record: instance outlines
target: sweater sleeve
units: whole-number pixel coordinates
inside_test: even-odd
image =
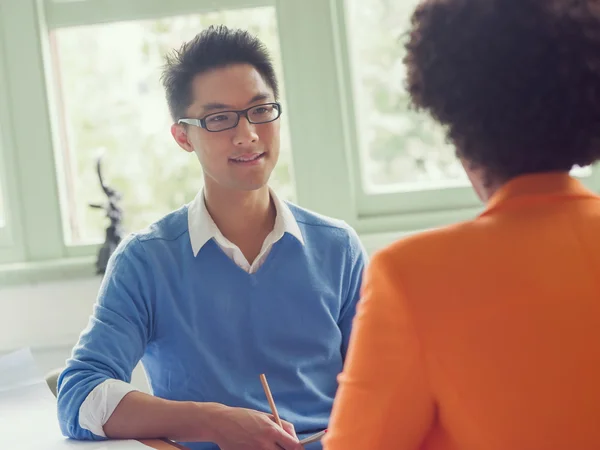
[[[352,327],[358,301],[359,301],[362,283],[363,273],[368,260],[367,254],[356,232],[351,228],[349,228],[348,239],[349,237],[348,247],[349,248],[344,280],[346,293],[342,307],[338,324],[342,334],[342,354],[344,359],[346,358]]]
[[[151,287],[151,278],[146,267],[142,244],[133,236],[123,241],[112,256],[103,279],[93,313],[86,328],[82,333],[58,381],[58,417],[61,430],[65,436],[82,440],[102,440],[102,437],[81,426],[79,416],[80,408],[90,393],[99,385],[108,380],[120,380],[127,383],[131,381],[132,371],[143,355],[152,334]]]
[[[393,270],[394,261],[385,254],[377,254],[370,264],[366,274],[362,299],[358,307],[346,365],[340,377],[340,387],[335,400],[329,431],[324,440],[324,449],[329,450],[365,450],[387,448],[402,450],[417,450],[421,447],[429,432],[435,416],[435,403],[429,387],[422,359],[422,353],[413,322],[408,312],[398,276]]]

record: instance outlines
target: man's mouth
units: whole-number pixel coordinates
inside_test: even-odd
[[[241,164],[250,163],[258,161],[264,157],[265,156],[265,152],[260,152],[262,153],[249,153],[241,155],[235,158],[230,158],[230,161]]]

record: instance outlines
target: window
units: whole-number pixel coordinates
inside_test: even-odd
[[[349,95],[353,100],[355,124],[355,158],[358,169],[354,172],[357,212],[362,221],[380,223],[383,219],[388,227],[393,226],[408,230],[443,225],[447,223],[470,218],[483,208],[471,188],[464,170],[455,155],[453,146],[446,141],[444,129],[433,121],[428,115],[411,110],[405,84],[406,76],[404,63],[406,34],[410,24],[410,18],[419,0],[395,2],[387,0],[345,0],[345,15],[347,24],[347,71],[350,75],[352,88]],[[574,168],[573,173],[592,189],[600,187],[600,175],[596,169],[588,168]]]
[[[412,13],[419,2],[415,0],[396,2],[385,0],[345,0],[343,15],[346,25],[346,43],[342,58],[347,78],[347,96],[352,99],[350,119],[354,129],[352,150],[355,205],[358,221],[367,229],[408,231],[440,226],[450,222],[471,218],[480,211],[483,206],[472,189],[451,144],[445,140],[445,130],[425,114],[410,109],[409,97],[405,87],[404,45]]]
[[[124,224],[128,232],[141,229],[165,214],[191,200],[202,185],[201,167],[195,156],[182,151],[173,140],[169,131],[171,124],[160,76],[165,54],[183,43],[211,24],[224,24],[247,29],[261,38],[272,52],[281,81],[283,81],[275,9],[271,7],[260,7],[195,14],[55,29],[50,34],[50,49],[58,100],[57,107],[60,119],[56,127],[60,138],[59,155],[65,237],[67,244],[79,244],[103,240],[106,223],[102,211],[90,208],[89,203],[101,203],[105,200],[96,172],[96,159],[103,154],[102,166],[104,182],[123,194]],[[282,142],[281,155],[271,183],[282,197],[293,200],[295,195],[291,166],[291,148],[285,103],[282,119]]]
[[[364,189],[369,193],[408,191],[467,183],[466,176],[455,156],[453,148],[445,142],[444,131],[430,119],[409,109],[409,97],[405,87],[405,69],[402,61],[405,53],[403,45],[404,35],[409,25],[410,15],[419,2],[415,0],[396,2],[385,0],[349,0],[348,7],[349,26],[352,30],[350,37],[354,73],[357,87],[355,101],[360,139],[359,149],[362,166],[362,178]]]

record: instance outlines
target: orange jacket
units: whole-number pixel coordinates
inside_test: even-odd
[[[366,274],[363,293],[356,317],[350,347],[324,448],[328,450],[600,450],[600,198],[565,173],[525,175],[509,181],[492,197],[484,213],[474,220],[407,238],[374,255]]]

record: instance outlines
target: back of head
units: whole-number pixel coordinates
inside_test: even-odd
[[[570,170],[574,165],[584,166],[600,159],[600,9],[597,2],[590,0],[423,0],[413,15],[405,62],[408,72],[408,87],[414,106],[428,112],[447,129],[448,137],[455,145],[459,156],[484,169],[489,175],[502,180],[529,173]]]
[[[279,96],[277,79],[271,58],[267,49],[259,39],[248,32],[240,29],[231,29],[225,26],[212,26],[204,30],[191,40],[183,44],[180,49],[174,50],[167,56],[162,79],[170,112],[174,122],[185,116],[185,111],[193,101],[192,88],[192,83],[195,77],[208,71],[236,64],[249,64],[257,70],[272,89],[276,100]]]

